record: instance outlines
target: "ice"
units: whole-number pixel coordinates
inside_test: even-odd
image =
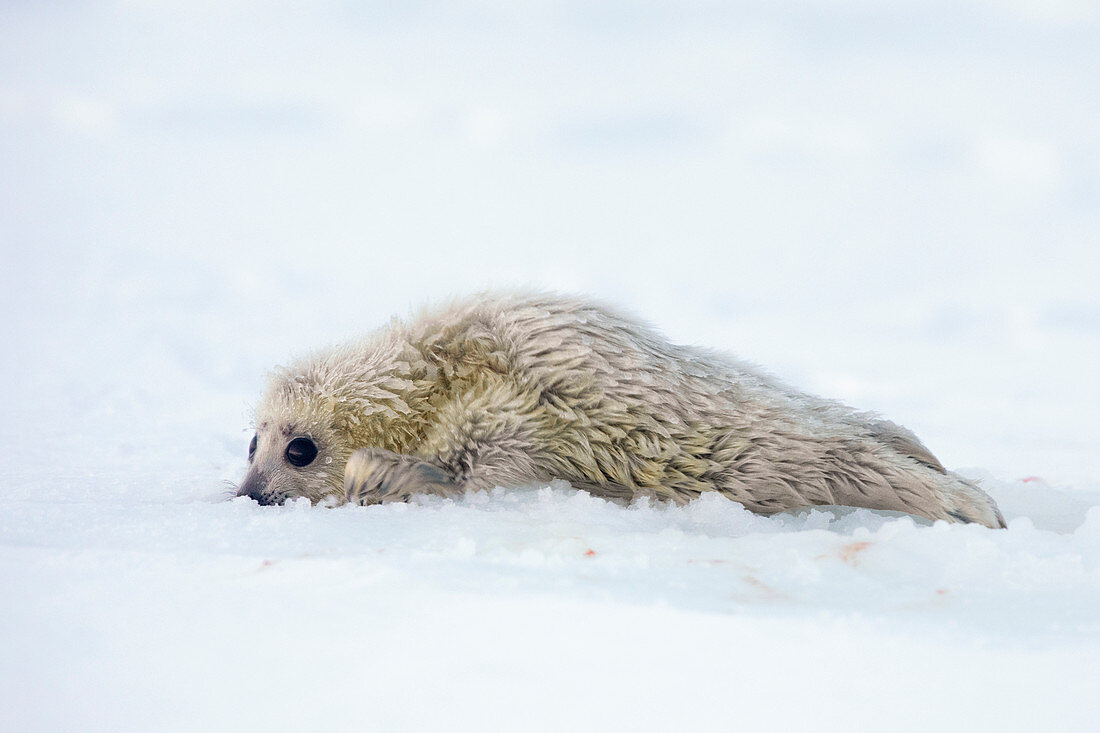
[[[743,3],[315,4],[9,3],[0,9],[0,713],[0,730],[1012,730],[1093,731],[1100,714],[1100,305],[1098,15],[1089,3]],[[587,292],[635,312],[677,341],[734,352],[801,388],[878,412],[914,430],[946,465],[979,482],[998,500],[1010,527],[997,531],[840,507],[820,507],[764,518],[716,495],[682,506],[610,503],[558,483],[377,507],[263,506],[232,496],[245,468],[251,409],[266,370],[301,352],[353,337],[413,308],[489,285]]]

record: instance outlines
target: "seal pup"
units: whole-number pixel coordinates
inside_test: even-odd
[[[712,351],[672,344],[650,327],[611,308],[580,297],[489,292],[422,312],[407,321],[396,319],[363,339],[323,351],[272,372],[256,413],[256,432],[249,447],[249,468],[237,494],[273,505],[294,497],[364,504],[406,500],[417,493],[457,496],[468,490],[522,485],[559,478],[600,497],[628,501],[642,495],[683,504],[710,490],[719,492],[764,515],[811,505],[840,505],[906,512],[931,519],[1005,526],[994,501],[970,481],[946,470],[912,432],[880,417],[798,391],[749,364]]]

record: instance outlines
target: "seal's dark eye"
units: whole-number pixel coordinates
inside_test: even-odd
[[[248,458],[249,462],[251,462],[257,449],[258,440],[258,436],[254,435],[251,440],[248,449]]]
[[[313,461],[317,454],[317,448],[313,441],[308,438],[300,437],[291,441],[288,445],[286,449],[285,455],[288,462],[297,467],[304,467]]]

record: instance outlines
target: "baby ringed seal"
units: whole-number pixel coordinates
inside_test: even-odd
[[[707,491],[718,491],[757,513],[770,514],[808,505],[834,504],[902,511],[930,518],[1003,527],[1004,521],[991,498],[969,481],[947,471],[913,433],[889,421],[796,390],[741,361],[700,349],[673,345],[650,328],[611,309],[578,298],[488,293],[422,314],[407,322],[396,320],[359,341],[328,350],[273,372],[256,414],[257,430],[249,448],[249,469],[238,493],[270,505],[294,497],[366,504],[405,500],[420,492],[454,497],[469,489],[519,485],[559,478],[599,496],[622,500],[644,495],[684,503]]]

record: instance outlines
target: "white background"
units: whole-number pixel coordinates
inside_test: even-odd
[[[1,721],[24,729],[218,726],[457,727],[713,728],[786,722],[851,728],[964,727],[981,718],[1005,727],[1089,727],[1100,691],[1100,509],[1100,435],[1100,93],[1100,19],[1092,2],[853,2],[677,3],[20,3],[0,7],[0,416]],[[984,479],[1014,525],[1007,531],[919,527],[866,514],[759,520],[723,503],[681,509],[609,507],[561,488],[394,509],[269,509],[221,499],[244,471],[250,412],[267,369],[295,354],[367,331],[415,305],[491,286],[590,293],[629,308],[676,340],[729,350],[810,391],[878,411],[916,431],[947,466]]]

